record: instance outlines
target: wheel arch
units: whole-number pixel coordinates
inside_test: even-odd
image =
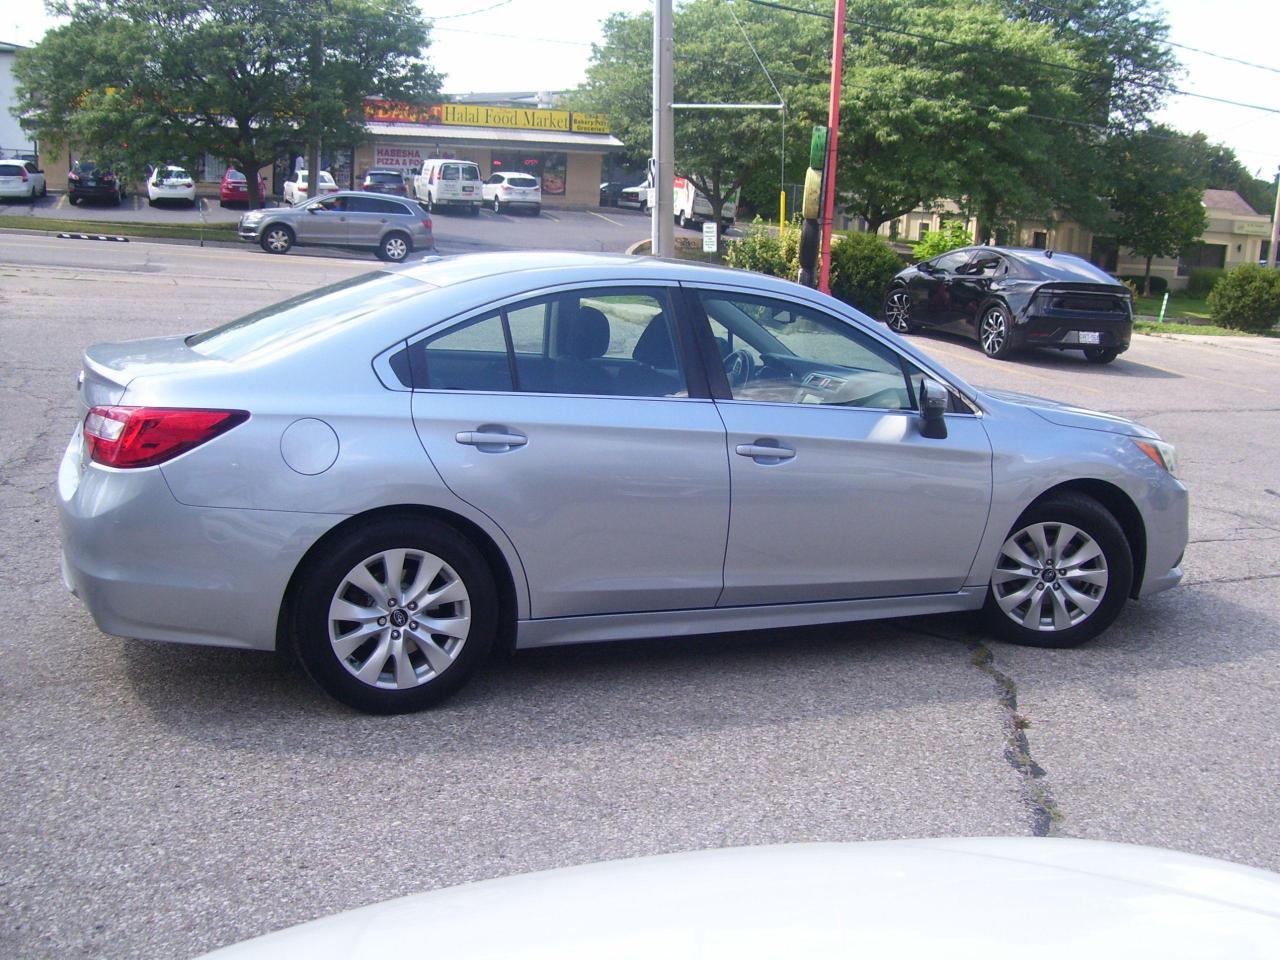
[[[1132,600],[1139,597],[1145,572],[1147,550],[1145,525],[1141,513],[1132,499],[1119,487],[1109,482],[1097,479],[1082,478],[1064,482],[1044,491],[1029,505],[1028,509],[1057,494],[1065,492],[1073,492],[1085,495],[1101,504],[1118,522],[1128,542],[1133,562],[1133,580],[1130,592]]]
[[[475,523],[456,513],[441,508],[412,504],[399,504],[378,507],[347,518],[330,529],[315,541],[300,559],[291,575],[283,595],[277,617],[276,649],[284,649],[288,641],[288,626],[294,600],[301,582],[301,576],[311,560],[330,543],[355,527],[386,516],[415,516],[433,520],[451,527],[471,541],[480,552],[492,574],[499,599],[497,649],[512,651],[515,643],[518,602],[513,574],[500,548],[490,535]]]

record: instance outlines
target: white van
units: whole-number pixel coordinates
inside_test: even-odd
[[[445,205],[460,205],[467,209],[471,215],[478,215],[482,201],[482,185],[479,167],[470,161],[437,158],[424,161],[421,170],[414,176],[414,191],[417,197],[430,211]]]

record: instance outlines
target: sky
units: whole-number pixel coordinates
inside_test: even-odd
[[[1180,48],[1176,51],[1187,72],[1176,82],[1181,90],[1273,108],[1275,114],[1193,97],[1173,96],[1156,119],[1187,132],[1202,130],[1214,141],[1226,143],[1255,174],[1270,180],[1280,162],[1280,58],[1276,54],[1280,29],[1280,5],[1272,0],[1162,0],[1173,42],[1271,68],[1263,70]],[[444,90],[449,93],[571,89],[581,81],[604,16],[613,11],[638,12],[653,7],[650,0],[418,0],[428,15],[436,19],[430,56],[437,69],[446,75]],[[26,44],[35,43],[55,20],[42,13],[37,3],[4,3],[7,12],[0,14],[0,40]]]

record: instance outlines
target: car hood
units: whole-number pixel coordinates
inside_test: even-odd
[[[1059,425],[1093,430],[1143,438],[1158,439],[1158,435],[1150,429],[1127,418],[1075,406],[1048,399],[1015,392],[997,389],[980,388],[984,395],[996,401],[1028,409],[1046,421]]]
[[[973,838],[770,846],[715,850],[595,864],[476,883],[415,895],[326,918],[208,954],[205,960],[338,960],[396,960],[434,956],[460,960],[687,960],[761,960],[780,957],[843,958],[862,956],[981,959],[1027,953],[1050,958],[1159,956],[1165,958],[1270,956],[1280,937],[1280,875],[1215,860],[1157,849],[1091,841],[1039,838]]]

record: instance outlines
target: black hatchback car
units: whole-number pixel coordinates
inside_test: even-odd
[[[917,328],[932,328],[974,337],[988,356],[1005,360],[1021,348],[1034,347],[1080,350],[1093,363],[1109,363],[1129,347],[1133,323],[1132,295],[1125,286],[1109,274],[1078,256],[1045,250],[975,246],[952,251],[902,270],[893,280],[885,296],[884,321],[899,334]]]
[[[126,187],[123,176],[109,166],[101,165],[92,160],[77,160],[72,165],[68,177],[68,199],[73,206],[85,199],[104,199],[118,205],[126,195]]]
[[[404,176],[401,171],[388,169],[372,169],[366,172],[361,184],[361,191],[372,192],[407,197],[408,192]]]

